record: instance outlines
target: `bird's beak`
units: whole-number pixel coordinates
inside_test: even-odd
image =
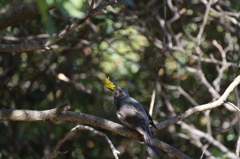
[[[110,88],[107,88],[111,91],[114,92],[114,90]]]
[[[117,91],[121,90],[121,86],[120,88],[114,80],[113,82],[117,89]]]

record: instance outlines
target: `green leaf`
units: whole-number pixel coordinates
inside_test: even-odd
[[[71,0],[69,1],[65,1],[62,3],[61,3],[64,10],[71,16],[77,18],[84,18],[85,14],[86,15],[89,8],[89,5],[86,0],[79,1],[75,0]]]

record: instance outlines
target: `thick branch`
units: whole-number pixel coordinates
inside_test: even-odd
[[[69,121],[78,122],[84,124],[86,124],[108,130],[112,132],[132,139],[137,140],[143,141],[143,139],[141,135],[136,131],[132,129],[129,129],[121,125],[105,119],[98,117],[82,113],[79,113],[68,111],[63,112],[58,115],[56,115],[56,110],[54,109],[41,111],[25,110],[15,110],[3,109],[1,110],[0,111],[0,120],[13,121],[41,121],[45,122],[46,121]],[[180,159],[190,159],[190,157],[184,154],[170,145],[156,139],[154,139],[156,146],[161,149],[167,152]]]
[[[79,113],[70,111],[66,111],[61,113],[57,115],[57,109],[59,109],[60,108],[55,108],[53,109],[40,111],[28,110],[7,109],[4,109],[0,110],[0,120],[7,121],[29,121],[33,122],[40,121],[44,122],[49,121],[70,121],[77,122],[94,126],[99,127],[103,129],[109,130],[113,132],[130,138],[141,139],[141,137],[136,135],[136,131],[128,129],[127,129],[119,124],[113,122],[102,118],[82,113]]]
[[[66,106],[62,106],[48,110],[41,111],[25,110],[6,109],[4,109],[0,110],[0,120],[4,120],[8,121],[12,120],[13,121],[53,121],[58,120],[57,118],[60,114],[60,113],[69,109],[70,109],[70,106],[68,105],[64,105]]]
[[[5,9],[1,9],[0,14],[0,30],[2,30],[8,27],[18,23],[24,20],[29,19],[39,14],[38,9],[34,3],[35,2],[29,2],[25,3],[24,1],[20,0],[14,0],[16,1],[12,1],[9,6],[5,7],[6,8],[10,7],[8,8],[10,9],[3,10]],[[20,16],[15,16],[17,15],[22,15]]]

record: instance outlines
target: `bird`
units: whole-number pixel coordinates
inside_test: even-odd
[[[149,123],[150,124],[155,128],[157,129],[152,120],[151,116],[141,104],[136,100],[130,96],[126,88],[120,87],[118,87],[118,90],[114,92],[114,104],[116,111],[116,112],[118,119],[128,127],[132,128],[139,132],[142,135],[147,146],[147,150],[149,154],[152,157],[157,156],[161,155],[160,154],[157,148],[154,144],[154,142],[152,138],[152,133],[149,127]]]

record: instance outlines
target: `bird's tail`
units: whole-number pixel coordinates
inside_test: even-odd
[[[146,131],[143,131],[142,135],[143,135],[145,142],[147,146],[147,150],[150,156],[152,157],[156,156],[160,156],[159,150],[158,149],[155,145],[151,135],[151,133],[148,127]]]

